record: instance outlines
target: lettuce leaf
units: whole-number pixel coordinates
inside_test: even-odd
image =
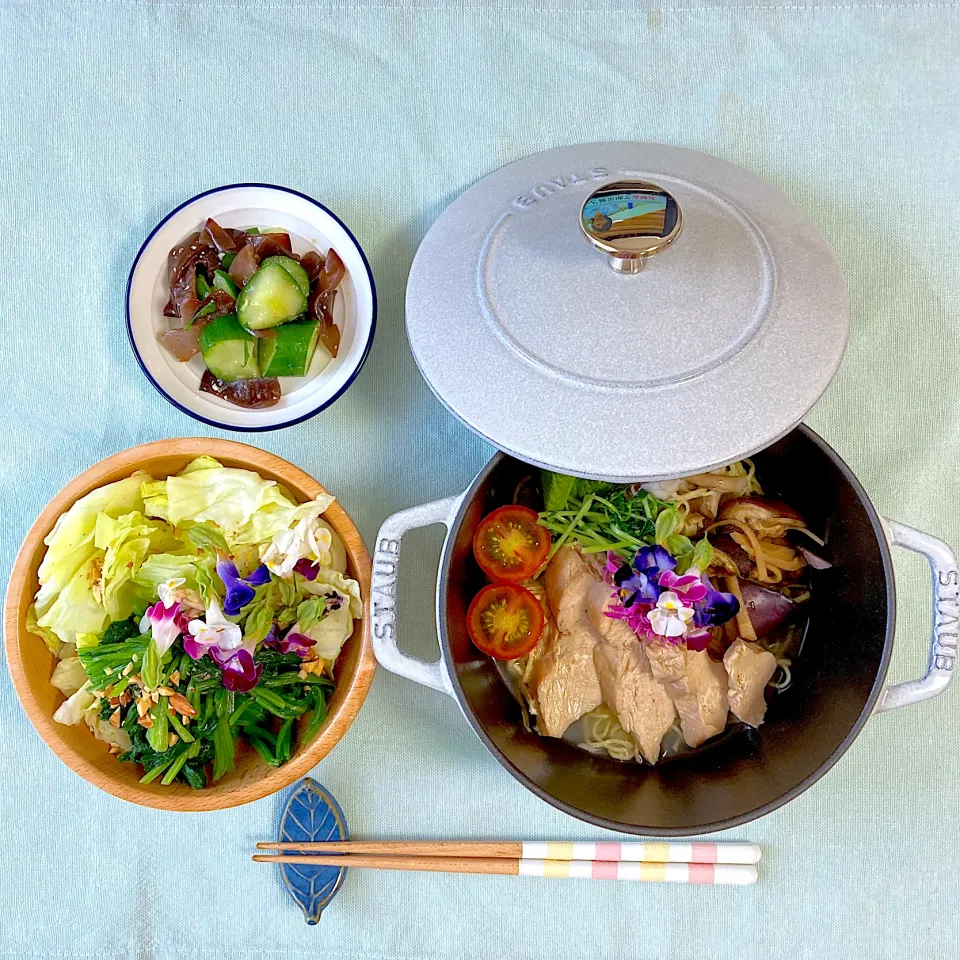
[[[82,663],[78,657],[74,656],[60,661],[55,668],[50,680],[51,684],[58,689],[68,698],[77,692],[87,683],[88,679]]]
[[[116,745],[122,753],[132,750],[132,741],[127,731],[122,728],[114,728],[110,723],[99,716],[99,708],[96,701],[83,712],[82,718],[96,738],[107,743]]]
[[[95,530],[95,546],[104,552],[99,590],[101,602],[111,621],[127,619],[136,608],[141,612],[153,599],[151,590],[139,589],[134,580],[149,552],[179,545],[165,522],[148,519],[140,512],[133,512],[114,519],[104,512],[97,515]]]
[[[683,524],[683,518],[675,505],[670,505],[660,511],[656,517],[655,526],[655,542],[662,546],[667,546],[668,540],[677,533]]]
[[[97,636],[105,630],[109,620],[107,613],[96,597],[94,592],[99,583],[104,554],[96,550],[75,573],[71,579],[57,595],[47,611],[37,618],[37,626],[53,634],[61,643],[73,643],[78,647],[91,645],[91,638],[95,645]]]
[[[544,501],[544,509],[549,512],[561,511],[565,509],[573,493],[577,478],[567,475],[541,470]]]
[[[37,613],[35,605],[31,604],[27,611],[25,624],[27,632],[35,636],[42,638],[45,644],[55,655],[59,656],[64,644],[52,631],[39,625],[37,621]]]
[[[93,705],[96,699],[90,688],[90,684],[88,680],[82,687],[65,700],[55,712],[53,718],[56,722],[66,725],[75,725],[83,719],[85,711]]]
[[[241,539],[241,534],[248,536],[253,518],[259,514],[257,524],[261,524],[269,515],[278,512],[286,517],[296,506],[279,491],[276,481],[265,480],[253,471],[223,467],[210,458],[199,458],[178,474],[160,482],[147,484],[143,489],[147,516],[162,516],[174,525],[187,521],[194,523],[211,522],[218,527],[228,542],[254,542]]]
[[[220,551],[226,554],[229,553],[229,546],[222,534],[216,527],[208,523],[198,523],[190,526],[186,531],[186,539],[201,551]]]
[[[256,588],[254,599],[243,609],[246,616],[244,623],[244,639],[259,643],[267,636],[276,614],[280,601],[279,592],[274,581]]]
[[[47,613],[59,594],[96,552],[94,540],[97,517],[101,514],[111,517],[118,517],[129,512],[143,510],[143,501],[140,495],[141,483],[152,478],[142,470],[131,476],[97,489],[76,501],[57,521],[53,529],[44,541],[48,549],[38,571],[38,579],[41,586],[35,600],[38,619]]]
[[[349,602],[345,605],[353,619],[361,619],[363,615],[363,603],[359,583],[332,569],[320,567],[315,581],[304,581],[301,587],[303,592],[315,595],[328,595],[333,592],[339,593]]]
[[[299,631],[315,641],[315,646],[311,647],[311,652],[323,659],[331,662],[336,660],[343,645],[353,633],[354,623],[349,604],[344,603],[338,609],[327,612],[322,618],[309,628],[304,629],[302,625]]]
[[[306,632],[323,619],[327,612],[327,598],[323,596],[315,596],[300,603],[297,610],[297,621],[300,625],[301,631]]]
[[[160,553],[150,555],[143,561],[135,578],[135,583],[150,592],[151,597],[155,598],[160,584],[172,579],[184,579],[184,588],[198,592],[205,602],[209,603],[212,596],[220,597],[223,588],[215,574],[215,554],[202,555],[175,553]]]

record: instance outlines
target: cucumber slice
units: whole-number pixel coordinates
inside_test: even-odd
[[[228,274],[222,270],[216,270],[214,274],[213,286],[218,289],[226,293],[235,300],[239,297],[239,290]]]
[[[202,300],[210,294],[210,286],[205,278],[202,274],[198,273],[196,275],[196,288],[198,299]]]
[[[230,252],[223,254],[221,258],[222,263],[224,268],[228,270],[237,254]]]
[[[264,263],[250,278],[240,293],[237,304],[237,316],[241,324],[249,329],[263,329],[273,327],[296,318],[307,310],[307,298],[297,283],[285,268],[276,263]]]
[[[310,282],[309,277],[306,271],[299,263],[288,257],[280,255],[267,258],[262,262],[261,266],[269,264],[277,264],[287,271],[297,284],[304,296],[309,298],[310,288]]]
[[[264,377],[295,376],[305,376],[310,367],[318,343],[320,330],[319,320],[308,319],[286,323],[276,329],[274,338],[264,338],[259,341],[259,362]]]
[[[231,314],[216,319],[203,328],[200,334],[200,346],[204,361],[211,374],[225,382],[230,382],[240,379],[256,378],[260,376],[257,339],[242,327],[235,316]]]

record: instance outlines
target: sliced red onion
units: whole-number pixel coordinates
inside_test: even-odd
[[[810,567],[816,570],[824,570],[832,568],[833,564],[805,546],[798,544],[795,548]]]
[[[762,638],[783,624],[793,613],[796,606],[795,602],[779,592],[750,582],[740,581],[740,587],[745,607],[758,638]]]

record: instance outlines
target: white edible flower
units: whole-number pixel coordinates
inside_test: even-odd
[[[215,596],[211,596],[210,602],[206,612],[205,620],[196,619],[189,622],[188,627],[189,632],[196,642],[206,647],[217,647],[222,651],[228,651],[238,649],[242,644],[243,635],[241,628],[225,618]]]
[[[169,608],[180,598],[175,594],[176,589],[185,583],[185,578],[172,578],[159,584],[157,588],[158,597],[163,604],[165,608]]]
[[[270,543],[260,549],[260,559],[273,574],[283,579],[291,579],[296,564],[301,558],[327,567],[331,561],[332,536],[330,530],[319,522],[319,512],[315,511],[297,522],[292,528],[275,533]]]
[[[652,628],[657,635],[673,638],[682,636],[686,631],[687,625],[694,616],[694,608],[685,605],[674,591],[664,591],[659,597],[656,607],[649,612],[648,618]]]
[[[204,610],[204,603],[202,597],[195,590],[184,588],[185,578],[172,578],[159,584],[157,588],[158,598],[165,608],[169,609],[178,601],[181,606],[181,610],[185,615],[196,614],[202,614]]]

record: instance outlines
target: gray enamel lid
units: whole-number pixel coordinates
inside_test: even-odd
[[[848,292],[837,261],[817,226],[780,190],[739,167],[693,150],[656,144],[622,142],[560,147],[510,164],[473,185],[444,211],[422,241],[409,274],[405,318],[411,349],[425,379],[440,400],[470,428],[501,449],[535,465],[567,473],[619,482],[676,477],[709,469],[757,452],[794,428],[829,385],[842,359],[849,326]],[[607,205],[599,215],[586,201],[607,184],[621,197],[623,181],[643,181],[642,190],[662,190],[682,212],[682,231],[636,272],[618,272],[612,258],[589,239],[590,223],[606,224]]]

